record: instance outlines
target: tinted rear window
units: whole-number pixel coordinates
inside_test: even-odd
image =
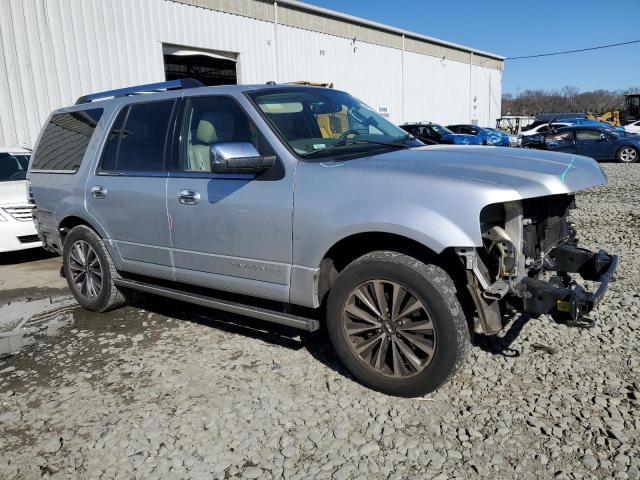
[[[103,113],[102,107],[75,112],[58,114],[53,115],[44,132],[34,155],[32,166],[32,170],[76,171],[80,166],[84,155],[95,128]]]
[[[102,170],[131,171],[163,171],[165,147],[167,140],[170,120],[175,102],[174,100],[133,104],[121,111],[112,128],[108,138],[101,166]]]

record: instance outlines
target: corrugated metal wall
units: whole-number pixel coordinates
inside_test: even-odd
[[[238,9],[237,14],[165,0],[0,0],[0,146],[32,145],[50,110],[71,104],[80,96],[88,93],[130,85],[164,80],[162,43],[238,53],[238,77],[241,83],[262,83],[270,80],[285,81],[304,80],[333,82],[336,88],[347,90],[370,105],[388,107],[392,121],[429,120],[443,122],[466,122],[475,117],[481,124],[492,125],[500,114],[501,72],[493,62],[486,67],[445,59],[366,42],[281,24],[273,25],[272,5],[265,2],[251,6],[251,12],[244,12],[241,0],[218,0],[226,5],[226,9]]]

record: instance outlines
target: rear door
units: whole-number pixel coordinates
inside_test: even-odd
[[[213,145],[224,143],[250,142],[262,156],[275,155],[274,151],[236,98],[224,95],[189,97],[185,101],[181,132],[179,160],[168,180],[167,202],[171,223],[171,233],[176,280],[227,291],[233,291],[288,302],[291,265],[293,197],[293,170],[289,171],[277,161],[276,166],[261,175],[231,173],[217,174],[211,172],[209,154]]]
[[[166,186],[168,174],[165,167],[174,121],[174,112],[178,101],[174,99],[160,101],[138,102],[124,107],[119,113],[110,131],[95,175],[89,178],[85,194],[87,210],[101,225],[107,233],[109,242],[117,254],[124,270],[141,274],[169,278],[173,278],[170,236],[166,206]]]
[[[615,157],[615,143],[607,134],[597,130],[585,130],[576,130],[576,146],[578,154],[588,156],[598,160],[610,159]]]

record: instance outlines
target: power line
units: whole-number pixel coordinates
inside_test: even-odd
[[[634,40],[632,41],[624,42],[593,47],[573,50],[548,53],[533,55],[524,56],[510,57],[505,58],[505,60],[511,60],[524,59],[535,58],[576,53],[595,50],[608,48],[625,45],[631,44],[640,43],[640,40]]]

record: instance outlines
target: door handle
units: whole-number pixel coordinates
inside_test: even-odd
[[[195,205],[199,203],[200,199],[200,194],[192,190],[181,190],[178,195],[178,200],[180,204],[187,205]]]
[[[93,197],[94,198],[99,199],[103,199],[105,198],[107,193],[107,189],[102,186],[93,186],[91,189],[91,193]]]

